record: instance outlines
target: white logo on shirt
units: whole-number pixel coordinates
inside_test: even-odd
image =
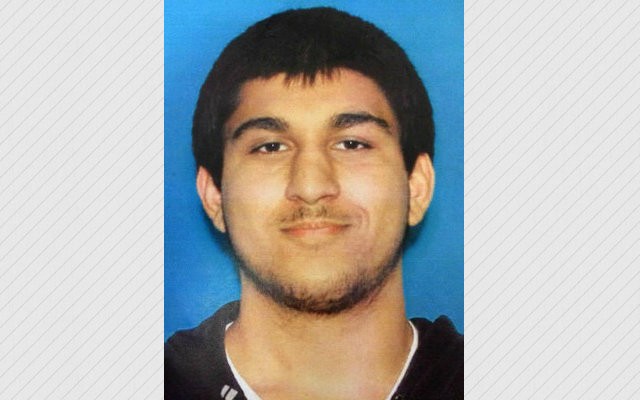
[[[221,397],[225,399],[226,400],[233,400],[236,396],[238,393],[237,391],[231,388],[227,385],[224,385],[221,391]]]

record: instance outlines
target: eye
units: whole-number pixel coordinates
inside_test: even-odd
[[[265,143],[252,149],[250,153],[272,153],[284,151],[288,149],[288,148],[285,144],[277,142],[268,142],[270,143]]]
[[[336,144],[336,148],[340,150],[356,150],[369,149],[372,147],[368,144],[357,140],[345,140],[341,141]]]

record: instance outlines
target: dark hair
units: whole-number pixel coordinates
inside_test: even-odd
[[[332,8],[311,8],[285,11],[271,16],[255,24],[229,43],[215,63],[201,89],[193,121],[193,149],[197,165],[205,167],[213,177],[215,183],[220,187],[223,163],[225,123],[237,107],[238,95],[242,84],[255,78],[269,78],[283,72],[288,78],[301,76],[305,81],[312,83],[318,73],[328,75],[337,68],[347,68],[363,74],[376,82],[385,94],[400,125],[400,139],[406,171],[412,170],[419,153],[426,153],[433,159],[434,127],[430,102],[425,88],[417,73],[402,48],[385,33],[374,25],[359,18]]]

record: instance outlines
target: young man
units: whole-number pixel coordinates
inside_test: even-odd
[[[383,32],[365,21],[328,7],[282,12],[255,24],[226,47],[203,85],[194,118],[193,147],[198,166],[197,187],[204,208],[217,229],[227,234],[239,266],[242,292],[240,302],[228,304],[195,329],[176,333],[165,345],[165,397],[169,399],[205,398],[220,399],[396,399],[463,398],[463,340],[447,318],[406,320],[402,284],[401,246],[408,226],[419,224],[428,207],[435,183],[432,165],[434,131],[429,100],[423,85],[403,50]]]

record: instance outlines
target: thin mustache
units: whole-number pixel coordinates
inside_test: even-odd
[[[321,206],[319,207],[299,207],[289,214],[284,216],[279,219],[279,222],[283,224],[291,224],[309,221],[319,220],[344,221],[349,218],[346,214],[330,210],[325,206]]]

